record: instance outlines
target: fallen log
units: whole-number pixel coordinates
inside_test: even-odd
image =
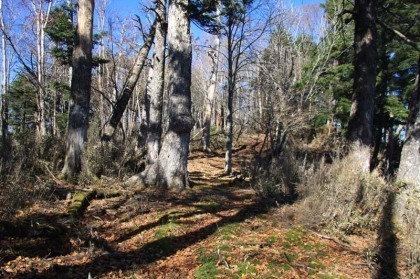
[[[69,214],[76,217],[78,216],[82,216],[85,211],[89,205],[90,204],[90,200],[94,198],[96,196],[97,192],[96,190],[85,192],[87,191],[81,191],[76,193],[73,198],[69,209]]]

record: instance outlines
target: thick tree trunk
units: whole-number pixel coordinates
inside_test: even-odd
[[[204,122],[203,126],[202,147],[204,151],[209,151],[210,149],[211,120],[214,98],[216,90],[217,79],[218,71],[219,55],[220,41],[219,34],[214,36],[214,44],[212,48],[209,52],[209,56],[212,64],[211,69],[211,73],[210,82],[208,90],[207,97],[205,103]]]
[[[168,131],[165,136],[157,163],[158,167],[157,183],[161,187],[179,190],[183,190],[188,184],[187,164],[189,149],[190,133],[194,122],[191,113],[191,70],[192,54],[189,17],[188,10],[189,0],[171,0],[169,8],[168,23],[168,92],[170,97],[169,104],[169,120]]]
[[[147,147],[147,165],[144,173],[145,177],[145,181],[153,180],[155,175],[151,174],[151,179],[147,178],[149,168],[157,161],[161,145],[162,125],[162,109],[164,86],[165,58],[166,32],[167,34],[166,21],[166,0],[156,0],[156,14],[157,20],[154,53],[152,60],[152,69],[150,70],[146,98],[146,102],[148,114],[147,121],[148,131],[146,143]]]
[[[80,0],[79,2],[77,34],[78,42],[74,49],[72,61],[73,69],[71,88],[71,102],[68,126],[67,145],[65,163],[62,173],[64,177],[72,179],[80,173],[83,168],[87,169],[86,163],[83,158],[84,146],[87,140],[87,133],[89,121],[89,109],[90,99],[92,59],[92,34],[93,26],[94,0]]]
[[[144,44],[142,48],[138,54],[135,64],[132,70],[130,71],[128,80],[124,88],[120,98],[117,101],[113,109],[112,115],[109,121],[105,125],[103,129],[102,138],[103,141],[107,141],[111,140],[116,129],[122,117],[130,99],[132,95],[134,89],[142,71],[146,61],[149,52],[154,39],[157,20],[155,20],[150,30],[149,35]]]
[[[171,0],[169,5],[168,24],[168,64],[167,64],[169,104],[168,113],[169,121],[168,130],[165,135],[159,155],[158,159],[155,163],[149,170],[147,177],[149,181],[144,181],[144,176],[134,176],[127,181],[127,184],[139,184],[156,185],[163,188],[181,191],[188,185],[187,163],[189,150],[190,133],[194,123],[191,113],[191,66],[192,56],[189,15],[188,12],[188,0]]]
[[[420,57],[419,59],[417,68],[418,70],[415,83],[415,90],[413,93],[411,102],[410,107],[410,114],[408,122],[407,129],[406,137],[402,151],[401,157],[400,164],[397,176],[398,180],[417,185],[419,192],[420,190],[420,90],[419,79],[420,67]]]
[[[373,135],[374,96],[375,92],[377,56],[376,43],[377,32],[376,31],[376,0],[356,0],[354,10],[355,31],[354,36],[355,49],[354,70],[353,96],[349,124],[348,139],[355,145],[360,145],[363,149],[368,148],[372,145]],[[363,169],[369,170],[370,164],[370,157],[369,152],[364,151],[359,155],[363,156],[361,163]]]

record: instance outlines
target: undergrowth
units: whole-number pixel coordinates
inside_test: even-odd
[[[406,267],[405,278],[416,278],[420,272],[420,193],[420,181],[415,184],[408,184],[398,185],[400,186],[396,200],[395,213],[396,211],[395,222],[397,225],[397,229],[403,237],[401,240],[399,252]]]
[[[377,224],[382,203],[386,197],[386,192],[390,190],[391,186],[376,171],[370,172],[362,170],[361,163],[356,157],[348,155],[334,160],[332,164],[327,164],[324,159],[318,164],[313,164],[305,170],[305,174],[302,178],[302,182],[298,185],[297,190],[302,201],[297,216],[297,222],[311,226],[317,226],[321,225],[331,230],[348,234],[357,233],[360,228],[374,229]]]

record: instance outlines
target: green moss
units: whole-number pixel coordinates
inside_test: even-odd
[[[221,207],[220,203],[219,203],[215,201],[209,201],[205,202],[201,202],[194,205],[196,208],[197,209],[202,212],[212,212],[216,211]]]
[[[287,262],[288,263],[292,263],[298,258],[298,254],[295,252],[288,252],[290,253],[285,252],[281,254],[283,255],[282,256]]]
[[[156,230],[155,234],[155,238],[157,239],[161,239],[165,237],[172,236],[174,231],[175,231],[178,229],[179,225],[175,223],[168,223],[161,226]]]
[[[198,262],[204,264],[212,262],[216,262],[218,258],[218,255],[214,253],[202,253],[199,255]]]
[[[223,226],[215,233],[220,235],[226,240],[230,240],[235,238],[242,233],[242,228],[240,224],[241,223],[232,223],[234,224],[230,224]]]
[[[204,264],[194,271],[194,278],[201,279],[205,279],[216,278],[216,277],[218,274],[219,273],[216,267],[216,263],[212,261]]]
[[[239,275],[238,278],[240,278],[244,275],[249,275],[256,274],[257,272],[256,268],[248,262],[245,262],[238,264],[238,270],[239,268],[238,275]]]

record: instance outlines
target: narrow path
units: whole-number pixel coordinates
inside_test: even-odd
[[[59,237],[37,237],[36,233],[23,237],[0,237],[0,278],[87,278],[89,273],[93,278],[308,278],[369,278],[369,268],[366,263],[363,245],[351,248],[322,237],[301,227],[284,226],[284,216],[281,208],[271,209],[249,186],[236,184],[232,177],[223,176],[223,153],[209,155],[195,151],[190,158],[190,177],[195,187],[181,194],[156,192],[147,189],[141,193],[124,195],[117,197],[93,200],[85,215],[79,219],[71,219],[65,213],[68,205],[65,200],[59,199],[36,205],[21,214],[17,221],[28,221],[49,224],[60,224],[66,232]],[[238,171],[240,159],[248,160],[253,151],[248,147],[237,151],[235,155]],[[108,185],[104,187],[119,187],[115,185]]]

